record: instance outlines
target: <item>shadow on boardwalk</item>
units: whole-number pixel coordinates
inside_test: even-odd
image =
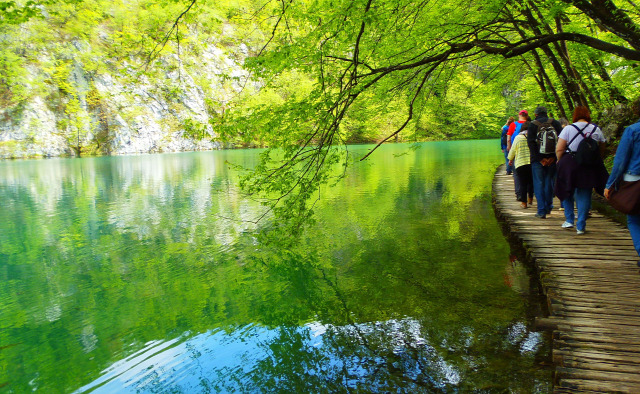
[[[561,205],[556,198],[553,212],[544,219],[535,218],[536,206],[523,210],[515,198],[513,178],[505,174],[504,165],[498,169],[493,181],[493,197],[496,213],[506,224],[513,236],[521,241],[529,257],[537,268],[551,316],[535,320],[538,326],[552,330],[552,354],[555,367],[554,393],[607,392],[640,393],[640,274],[636,264],[638,257],[627,229],[603,215],[593,212],[587,223],[585,235],[577,235],[575,229],[563,229],[564,213],[557,208]]]

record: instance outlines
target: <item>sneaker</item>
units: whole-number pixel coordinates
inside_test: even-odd
[[[544,214],[536,213],[535,216],[536,218],[545,219],[546,217],[546,215]]]
[[[526,209],[527,207],[527,203],[525,202],[521,202],[521,208]]]
[[[577,235],[581,235],[585,234],[585,231],[581,230],[577,230]]]
[[[567,221],[566,221],[562,224],[562,228],[572,228],[574,226],[573,223],[571,223]]]

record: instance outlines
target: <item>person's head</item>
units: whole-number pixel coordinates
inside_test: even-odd
[[[563,117],[562,117],[558,119],[559,122],[563,128],[567,126],[569,123],[567,119]]]
[[[578,106],[574,108],[572,120],[574,123],[581,119],[587,121],[587,122],[591,122],[591,118],[590,113],[587,107],[585,106]]]
[[[515,121],[515,118],[511,116],[511,117],[508,118],[507,125],[509,125]]]
[[[526,120],[526,119],[528,115],[528,111],[523,109],[518,113],[519,119],[520,120]]]
[[[536,117],[543,116],[547,116],[547,108],[543,106],[539,106],[535,109],[534,113]]]

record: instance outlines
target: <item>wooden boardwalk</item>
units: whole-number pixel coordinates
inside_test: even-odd
[[[575,228],[563,230],[564,213],[558,209],[561,205],[556,198],[553,212],[544,219],[535,218],[536,204],[524,210],[515,198],[513,177],[505,175],[503,164],[494,176],[493,195],[496,212],[507,224],[511,233],[520,240],[537,268],[548,305],[550,317],[537,319],[538,326],[552,330],[552,356],[555,367],[554,393],[610,392],[623,393],[640,393],[640,274],[637,264],[638,258],[627,229],[594,211],[587,222],[586,234],[577,236]]]

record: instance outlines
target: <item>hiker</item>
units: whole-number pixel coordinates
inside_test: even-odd
[[[511,124],[507,132],[507,151],[510,150],[514,140],[517,135],[521,132],[522,126],[526,121],[528,116],[528,111],[523,109],[518,114],[518,120],[512,123]],[[516,172],[513,172],[514,183],[514,187],[516,192],[516,198],[519,202],[521,198],[518,194],[520,189],[519,178]]]
[[[513,123],[515,119],[513,117],[509,117],[506,124],[502,127],[501,140],[501,148],[503,153],[505,157],[506,169],[506,175],[512,175],[513,167],[509,165],[507,145],[507,133],[509,126]]]
[[[530,154],[527,142],[527,129],[529,125],[530,119],[524,123],[521,128],[522,131],[516,136],[508,154],[509,163],[515,166],[515,172],[519,180],[519,189],[516,193],[523,209],[533,204],[533,182],[530,159]]]
[[[609,200],[612,188],[618,181],[635,182],[640,181],[640,120],[626,128],[622,136],[615,155],[612,171],[606,184],[606,188],[604,192],[605,197]],[[640,257],[640,214],[627,214],[627,224],[637,253]],[[631,107],[635,117],[640,117],[640,98],[633,102]],[[640,268],[640,259],[637,264]]]
[[[537,210],[536,217],[543,219],[549,214],[553,208],[553,190],[556,172],[556,163],[555,148],[557,136],[561,131],[560,123],[556,120],[548,117],[546,107],[540,106],[534,110],[535,120],[528,126],[527,136],[527,140],[530,151],[534,190],[537,203]]]
[[[558,120],[562,128],[563,128],[569,125],[569,123],[567,119],[563,117],[562,117],[558,119]]]
[[[555,195],[561,200],[564,209],[565,221],[562,225],[563,228],[573,228],[575,220],[574,207],[574,201],[577,206],[577,219],[576,228],[578,236],[585,233],[586,223],[591,205],[592,190],[595,189],[597,193],[602,194],[608,177],[608,173],[603,163],[601,154],[604,149],[605,138],[599,127],[591,122],[591,118],[588,108],[584,106],[577,106],[573,113],[573,123],[565,127],[559,135],[556,150],[557,162],[557,178],[555,186]],[[592,152],[588,152],[589,148]]]

